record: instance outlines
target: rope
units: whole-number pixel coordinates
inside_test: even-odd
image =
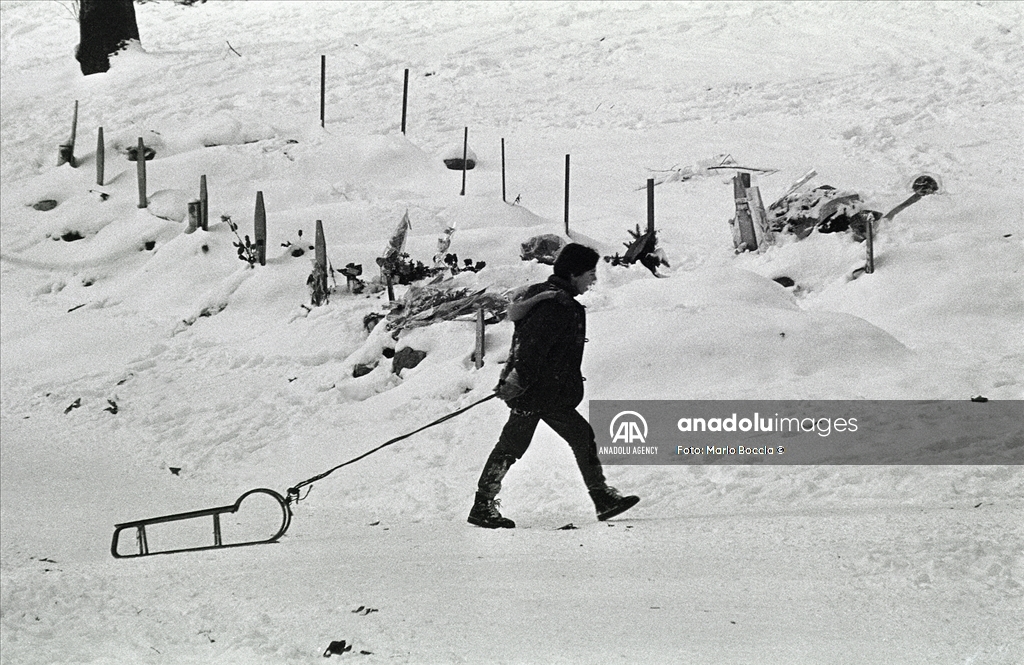
[[[410,437],[427,429],[445,422],[497,396],[495,392],[486,397],[456,411],[446,415],[418,429],[390,440],[358,456],[344,462],[320,474],[300,482],[288,489],[288,503],[298,502],[301,488],[327,477],[342,467],[355,463],[386,447]]]

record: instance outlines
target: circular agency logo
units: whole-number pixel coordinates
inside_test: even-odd
[[[623,443],[627,444],[640,443],[646,443],[646,438],[648,434],[648,426],[644,417],[636,411],[621,411],[611,421],[609,428],[612,443]]]

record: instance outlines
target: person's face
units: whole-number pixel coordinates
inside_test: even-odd
[[[579,275],[571,277],[571,281],[575,289],[581,294],[586,293],[593,284],[597,281],[596,268]]]

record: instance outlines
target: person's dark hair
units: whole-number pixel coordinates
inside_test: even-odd
[[[591,248],[577,243],[570,243],[563,248],[556,259],[553,267],[555,275],[566,279],[581,275],[595,268],[600,258],[599,254]]]

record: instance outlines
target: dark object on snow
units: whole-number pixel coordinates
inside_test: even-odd
[[[112,400],[108,399],[108,407],[102,410],[112,413],[110,414],[117,414],[119,410],[118,405]]]
[[[941,187],[935,178],[926,174],[923,174],[916,177],[912,184],[911,188],[916,195],[925,196],[937,193]]]
[[[138,146],[131,146],[126,149],[128,161],[137,162],[138,160]],[[154,159],[156,153],[154,149],[148,146],[144,146],[144,151],[145,161],[150,161]]]
[[[451,158],[443,160],[447,168],[451,170],[463,170],[463,159],[459,157],[457,158]],[[465,161],[465,169],[470,170],[474,169],[476,164],[475,160],[471,158],[467,158]]]
[[[363,616],[367,616],[372,613],[378,612],[379,610],[375,608],[363,606],[361,605],[356,609],[351,612]]]
[[[576,530],[579,528],[572,523],[569,523],[557,529],[558,530]]]
[[[405,347],[395,352],[392,365],[394,374],[400,374],[402,369],[411,369],[417,367],[427,355],[425,352],[414,349],[411,347]]]
[[[371,312],[364,316],[363,321],[363,327],[367,332],[371,332],[381,320],[385,319],[385,314],[377,312]]]
[[[53,209],[58,206],[58,201],[51,199],[45,199],[39,201],[32,206],[35,210],[42,211],[48,211]]]
[[[61,236],[61,239],[66,242],[71,242],[83,239],[85,237],[76,231],[68,231]]]
[[[453,253],[449,253],[444,256],[443,260],[453,276],[463,272],[479,272],[486,266],[486,262],[482,261],[476,261],[469,259],[464,259],[460,266],[458,255]]]
[[[79,10],[80,42],[76,48],[75,58],[79,61],[83,75],[87,75],[109,71],[110,66],[109,56],[124,48],[126,42],[133,40],[139,41],[140,37],[135,13],[133,0],[81,0]]]
[[[372,372],[377,367],[377,363],[367,363],[363,364],[357,364],[353,367],[352,378],[358,378],[366,375]]]
[[[168,469],[173,475],[178,476],[179,476],[182,469],[181,467],[168,467]]]
[[[379,257],[375,260],[381,269],[382,277],[386,275],[394,282],[403,285],[410,285],[416,281],[434,276],[437,271],[416,260],[411,259],[408,253],[403,252],[387,258]]]
[[[983,396],[979,395],[971,398],[972,403],[973,402],[980,403],[985,403],[989,401],[989,399]]]
[[[332,641],[324,652],[324,657],[330,657],[332,654],[337,655],[341,655],[352,650],[352,645],[347,645],[345,640],[338,641]]]
[[[657,233],[652,229],[642,233],[638,223],[635,231],[628,230],[633,239],[630,243],[623,243],[626,248],[626,252],[622,257],[617,253],[613,256],[605,257],[605,261],[614,266],[621,265],[630,265],[639,262],[656,276],[660,276],[657,269],[661,264],[670,267],[665,257],[664,252],[657,247]]]
[[[362,265],[350,262],[343,268],[339,271],[346,277],[347,290],[353,293],[361,293],[365,287],[365,283],[358,277],[362,274]]]
[[[521,244],[521,259],[524,261],[536,260],[540,263],[548,265],[554,265],[556,258],[566,243],[561,237],[553,234],[542,235],[533,237]]]
[[[774,204],[766,211],[770,230],[779,233],[787,233],[795,235],[800,239],[806,238],[815,229],[822,233],[832,233],[846,231],[852,229],[861,237],[865,236],[868,220],[881,215],[873,211],[865,210],[860,195],[855,192],[837,190],[833,187],[825,185],[803,193],[794,193],[786,196]]]
[[[81,398],[76,398],[64,411],[65,414],[67,414],[74,409],[81,407]]]
[[[330,290],[328,282],[327,266],[319,262],[314,262],[313,268],[311,273],[307,279],[307,285],[311,294],[311,304],[314,306],[320,306],[329,303]]]
[[[785,276],[781,276],[774,279],[774,281],[786,288],[792,287],[796,284],[793,279]]]

